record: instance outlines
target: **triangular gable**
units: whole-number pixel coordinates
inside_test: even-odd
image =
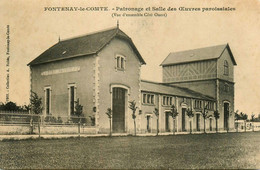
[[[229,45],[230,44],[227,44],[225,49],[224,48],[223,53],[226,48],[227,49],[232,61],[234,65],[238,65],[237,64],[234,57]],[[221,58],[222,53],[220,56]]]

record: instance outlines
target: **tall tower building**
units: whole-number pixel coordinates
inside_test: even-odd
[[[228,44],[223,44],[225,45],[221,45],[203,48],[184,51],[170,53],[162,63],[161,65],[163,69],[163,83],[165,84],[176,85],[181,87],[185,87],[190,89],[201,93],[207,95],[216,99],[216,104],[213,109],[220,111],[219,126],[220,130],[226,130],[234,128],[234,113],[233,115],[234,108],[234,66],[237,65],[233,55],[230,48]],[[207,105],[204,103],[204,107]]]

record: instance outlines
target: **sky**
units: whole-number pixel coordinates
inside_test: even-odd
[[[86,34],[108,28],[115,27],[118,19],[120,29],[130,36],[147,64],[142,66],[141,75],[142,79],[157,81],[162,81],[162,72],[160,64],[170,52],[192,49],[229,43],[237,64],[235,67],[235,110],[239,110],[249,114],[253,113],[257,114],[260,113],[260,56],[260,52],[259,48],[260,40],[260,0],[220,0],[216,1],[210,0],[162,0],[144,0],[140,1],[134,0],[129,1],[107,0],[97,0],[93,1],[83,0],[69,0],[65,1],[57,0],[2,0],[0,3],[0,101],[5,103],[6,85],[6,56],[7,44],[6,39],[7,25],[9,25],[10,30],[9,34],[10,38],[10,80],[9,89],[10,100],[15,102],[20,105],[29,103],[30,80],[28,63],[54,44],[58,42],[59,38],[64,39]],[[112,17],[113,13],[121,14],[138,12],[131,12],[114,11],[111,9],[117,7],[128,7],[143,8],[154,7],[177,8],[182,7],[193,8],[231,7],[237,9],[234,11],[225,12],[215,11],[211,12],[179,11],[179,10],[172,12],[166,11],[148,11],[148,13],[153,13],[167,14],[167,17]],[[44,11],[45,7],[108,7],[109,11],[68,11],[64,12],[50,11]]]

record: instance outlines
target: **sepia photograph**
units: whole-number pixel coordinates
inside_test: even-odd
[[[260,0],[221,0],[217,1],[199,0],[160,0],[156,1],[142,0],[111,1],[101,0],[90,1],[86,0],[15,0],[11,1],[3,0],[0,4],[0,169],[260,169],[260,48]]]

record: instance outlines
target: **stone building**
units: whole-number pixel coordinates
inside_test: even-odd
[[[179,114],[176,119],[175,125],[178,132],[189,131],[190,127],[195,131],[202,131],[204,124],[202,116],[203,108],[207,108],[208,117],[205,124],[208,131],[215,131],[215,120],[212,113],[217,109],[220,111],[219,128],[224,129],[228,127],[232,129],[234,125],[233,118],[230,114],[234,106],[234,96],[233,65],[236,65],[234,58],[228,45],[207,48],[177,53],[172,53],[165,59],[161,65],[163,68],[163,82],[153,82],[140,79],[141,66],[146,63],[129,36],[117,27],[87,35],[60,41],[48,49],[28,64],[30,68],[31,84],[31,91],[35,92],[43,99],[44,105],[43,115],[59,116],[66,120],[74,114],[75,106],[75,102],[78,98],[83,108],[83,112],[86,118],[92,115],[95,117],[95,124],[97,133],[107,133],[109,130],[109,119],[105,113],[109,107],[113,110],[112,127],[113,133],[133,133],[134,125],[129,106],[129,101],[136,101],[138,107],[136,120],[138,133],[149,133],[156,132],[157,122],[157,118],[153,112],[156,107],[159,111],[159,128],[160,132],[169,132],[173,130],[173,121],[170,115],[171,106],[175,105]],[[191,119],[187,116],[186,111],[188,108],[193,109],[195,116]]]

